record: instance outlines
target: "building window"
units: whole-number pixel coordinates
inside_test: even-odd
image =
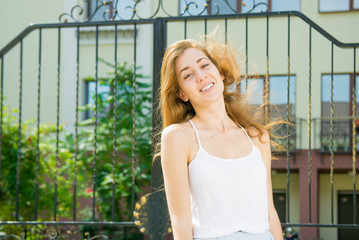
[[[288,104],[287,103],[288,95],[287,97],[288,89],[288,76],[282,75],[275,76],[269,76],[269,93],[270,113],[273,118],[277,118],[279,117],[285,120],[287,119]],[[265,76],[257,78],[252,78],[248,79],[248,83],[247,87],[249,95],[248,103],[252,105],[258,106],[258,107],[264,103],[265,91]],[[295,100],[296,78],[293,74],[290,77],[290,86],[289,90],[290,94],[289,98],[290,104],[290,118],[293,119],[295,118]],[[241,88],[242,92],[245,92],[246,86],[245,80],[242,80],[241,84]]]
[[[95,104],[96,83],[95,81],[94,81],[86,81],[86,100],[85,104],[89,106],[89,108],[85,113],[85,117],[86,119],[94,117],[94,112],[92,109],[94,108]],[[100,103],[104,103],[109,95],[110,97],[111,90],[110,86],[106,84],[101,84],[101,81],[99,81],[98,88],[98,97],[99,103],[98,101],[98,107],[102,107],[100,105],[104,105]],[[109,108],[109,106],[106,107]]]
[[[271,108],[270,111],[273,114],[277,112],[282,119],[287,120],[288,105],[287,103],[288,95],[287,97],[288,89],[288,76],[270,76],[270,80],[269,87],[270,91],[269,100]],[[295,81],[295,76],[290,76],[290,88],[289,90],[290,94],[289,98],[290,108],[290,118],[293,119],[295,118]]]
[[[335,0],[319,0],[319,11],[322,12],[331,12],[344,11],[348,11],[359,10],[359,0],[339,0],[341,1]]]
[[[269,10],[274,11],[300,11],[300,0],[270,0],[271,4],[270,5],[271,9]]]
[[[241,1],[233,0],[229,0],[228,3],[228,5],[225,1],[221,0],[212,0],[211,3],[211,10],[210,8],[211,14],[229,14],[234,12],[233,10],[237,11],[238,13],[238,9],[240,6],[236,5]]]
[[[335,136],[333,143],[333,147],[334,151],[351,151],[352,123],[352,107],[353,109],[352,101],[354,81],[354,74],[333,74],[333,106],[334,110],[333,115],[333,136]],[[331,127],[331,74],[322,75],[322,103],[321,136],[321,145],[322,151],[329,151],[331,145],[330,141]],[[356,83],[359,84],[359,76],[356,76]],[[356,115],[358,116],[359,111],[357,108]],[[358,92],[359,88],[357,85],[356,87]],[[357,104],[359,103],[357,97]]]
[[[345,116],[349,116],[350,108],[349,110],[350,88],[350,74],[333,74],[333,91],[334,113],[334,117]],[[331,74],[322,75],[322,117],[330,117],[331,101]]]
[[[243,79],[241,83],[241,90],[243,94],[246,90],[247,87],[249,94],[248,103],[255,106],[260,107],[263,103],[264,82],[264,77],[262,78],[251,78],[247,80],[247,82],[246,84],[246,80]]]
[[[353,193],[338,192],[338,224],[353,224],[353,220],[354,214],[356,214],[356,218],[359,219],[359,206],[357,204],[356,209],[353,209]],[[338,238],[339,240],[350,239],[359,239],[359,231],[356,229],[345,229],[339,228],[338,231]],[[356,199],[357,203],[359,202],[359,194],[356,194]]]
[[[349,151],[350,143],[350,122],[351,122],[349,118],[350,114],[350,74],[333,74],[333,106],[334,110],[333,115],[333,130],[335,138],[333,143],[333,147],[334,151]],[[331,76],[330,74],[327,75],[322,75],[322,108],[321,131],[321,143],[322,151],[329,151],[331,147],[331,141],[330,139],[331,131]]]
[[[255,3],[264,3],[268,5],[268,10],[269,12],[280,11],[300,11],[300,0],[262,0]],[[251,0],[242,0],[245,6],[244,7],[242,3],[241,6],[241,12],[244,13],[250,11],[253,7],[253,1]],[[267,10],[267,8],[264,4],[260,4],[251,12],[263,12]]]
[[[104,19],[104,15],[106,12],[106,11],[110,13],[108,14],[113,14],[112,10],[110,6],[111,5],[102,6],[102,3],[96,0],[92,0],[88,2],[88,17],[90,17],[92,16],[91,20],[94,21],[103,21]],[[95,12],[96,10],[96,14]]]
[[[296,84],[296,76],[292,75],[289,77],[290,82],[289,90],[288,88],[288,76],[284,75],[274,75],[269,77],[269,116],[271,120],[277,120],[281,119],[287,121],[288,107],[288,89],[289,91],[290,121],[295,124],[296,120],[295,108]],[[265,76],[257,78],[252,78],[248,79],[247,90],[249,94],[248,103],[257,107],[261,106],[265,100],[265,84],[266,80]],[[289,128],[289,149],[290,151],[295,149],[296,141],[296,134],[294,128]],[[287,136],[287,125],[282,125],[272,131],[275,135],[282,136]],[[287,138],[283,139],[276,139],[275,141],[279,144],[283,146],[287,147]],[[241,85],[241,91],[244,92],[246,91],[246,84],[245,80],[242,80]]]
[[[122,4],[114,5],[117,2],[107,2],[106,6],[105,4],[104,6],[104,1],[96,0],[89,0],[91,1],[88,1],[87,13],[88,11],[87,17],[91,17],[92,15],[91,21],[101,21],[113,19],[116,20],[125,19],[129,19],[132,17],[133,13],[132,9],[133,9],[135,2],[136,1],[130,0],[122,0],[121,3]]]
[[[212,0],[206,10],[204,6],[208,2],[205,0],[179,0],[179,4],[180,14],[184,16],[195,15],[202,14],[202,15],[213,14],[223,14],[246,13],[251,11],[252,13],[270,11],[300,11],[300,0],[264,0],[256,1],[257,6],[252,10],[253,6],[253,0],[230,0],[226,1],[220,0]]]

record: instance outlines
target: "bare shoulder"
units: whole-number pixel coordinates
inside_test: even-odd
[[[191,138],[190,129],[187,124],[188,123],[181,123],[179,124],[174,124],[170,125],[163,129],[161,136],[163,141],[167,142],[168,141],[174,141],[179,140],[185,138]]]
[[[191,145],[193,145],[193,138],[190,131],[190,127],[185,123],[180,124],[173,124],[167,127],[162,131],[161,142],[161,151],[162,161],[170,160],[173,164],[174,161],[179,162],[184,162],[188,163],[190,158],[191,149]]]

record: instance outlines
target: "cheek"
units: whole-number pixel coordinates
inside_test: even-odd
[[[192,82],[194,82],[189,79],[186,80],[182,81],[179,83],[179,88],[183,90],[181,91],[187,91],[191,89],[192,87]]]

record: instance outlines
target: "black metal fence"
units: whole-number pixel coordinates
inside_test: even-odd
[[[247,89],[251,68],[251,61],[255,62],[259,59],[252,54],[251,36],[262,33],[261,46],[254,46],[263,50],[264,67],[258,75],[264,76],[263,89],[259,93],[264,103],[269,103],[270,77],[279,74],[271,70],[273,60],[280,57],[272,46],[271,24],[276,24],[279,18],[283,31],[279,38],[286,44],[284,57],[279,60],[286,66],[282,74],[285,79],[286,91],[278,105],[286,105],[286,113],[281,115],[284,120],[298,123],[295,131],[289,128],[280,129],[280,133],[292,134],[284,143],[288,150],[286,154],[288,189],[289,185],[291,153],[305,150],[308,154],[308,184],[311,185],[312,149],[325,148],[331,155],[331,185],[333,190],[334,156],[342,139],[352,152],[353,194],[353,211],[357,210],[356,193],[356,114],[352,115],[344,124],[334,119],[333,83],[335,51],[340,48],[352,53],[354,80],[356,75],[356,49],[359,43],[346,44],[337,40],[300,12],[270,12],[217,15],[201,15],[208,12],[209,4],[205,5],[202,10],[197,6],[199,14],[190,13],[195,3],[188,3],[179,16],[170,16],[163,6],[163,1],[159,1],[157,11],[148,18],[141,18],[136,11],[137,1],[130,8],[132,12],[127,21],[117,14],[115,4],[119,1],[110,1],[97,5],[95,12],[108,5],[109,11],[103,11],[104,21],[92,21],[93,14],[80,23],[75,12],[82,7],[76,5],[71,12],[60,17],[62,21],[67,17],[71,22],[31,25],[0,51],[1,66],[0,173],[0,201],[1,205],[0,226],[7,239],[80,239],[139,239],[144,237],[134,227],[132,212],[136,201],[149,188],[156,189],[162,185],[161,167],[159,161],[152,163],[150,154],[153,144],[150,133],[160,125],[158,113],[151,110],[157,108],[157,94],[160,87],[159,75],[161,62],[167,43],[184,38],[198,37],[198,30],[202,29],[201,35],[210,33],[217,25],[221,26],[224,41],[243,46],[243,82]],[[328,43],[327,51],[331,52],[330,71],[332,83],[331,114],[329,121],[320,121],[320,129],[312,129],[316,121],[312,115],[312,83],[313,61],[318,61],[312,50],[324,46],[313,46],[314,32]],[[298,102],[293,105],[291,81],[293,52],[293,36],[299,37],[293,26],[298,23],[308,33],[300,36],[302,42],[307,42],[308,48],[301,51],[307,53],[307,72],[302,73],[308,85],[306,92],[308,99],[306,121],[296,115],[297,106],[301,104],[301,96],[294,97]],[[149,52],[153,69],[147,79],[142,72],[138,63],[144,52],[138,52],[142,26],[149,27],[151,34],[147,38],[152,39],[153,45]],[[309,192],[309,219],[305,222],[292,222],[288,216],[283,226],[351,228],[359,228],[355,213],[351,224],[336,224],[333,219],[329,225],[311,221],[311,196]],[[81,34],[87,31],[94,34],[90,42],[81,41]],[[110,42],[106,42],[100,37],[103,31],[111,31]],[[87,99],[84,94],[87,85],[83,83],[94,83],[92,95],[90,90]],[[356,113],[356,90],[351,99],[352,112]],[[84,111],[93,111],[93,118],[83,119]],[[102,58],[101,51],[113,53],[112,57]],[[128,40],[125,48],[120,46],[121,38]],[[167,16],[155,18],[160,9]],[[260,28],[251,28],[251,22],[256,22]],[[102,45],[111,44],[111,51],[106,50]],[[66,64],[66,60],[74,64],[70,70]],[[289,192],[287,188],[287,207],[289,208]],[[238,41],[236,31],[243,33]],[[43,57],[51,52],[53,59]],[[129,35],[120,35],[120,31],[127,31]],[[131,61],[130,65],[124,64],[124,59]],[[259,4],[253,4],[252,13]],[[65,111],[69,111],[73,114],[70,118]],[[29,45],[35,41],[37,47]],[[55,122],[48,125],[45,121]]]

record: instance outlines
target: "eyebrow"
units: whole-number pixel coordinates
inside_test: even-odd
[[[199,63],[201,60],[206,59],[208,59],[206,57],[202,57],[198,59],[197,59],[196,63]],[[181,73],[189,68],[188,66],[186,67],[184,67],[181,71],[180,69],[179,75],[181,75]]]

